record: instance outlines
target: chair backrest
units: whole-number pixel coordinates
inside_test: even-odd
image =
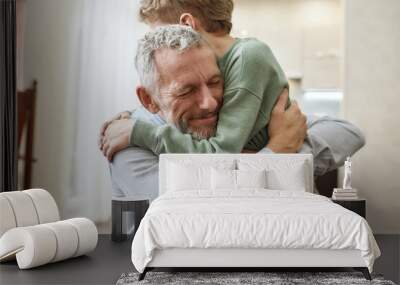
[[[186,165],[189,167],[193,165],[211,166],[223,163],[223,164],[228,165],[233,164],[235,169],[241,169],[241,165],[255,169],[252,167],[269,168],[274,168],[274,165],[285,166],[286,169],[295,168],[301,163],[302,172],[304,173],[304,185],[300,185],[308,192],[313,192],[313,158],[311,154],[161,154],[159,161],[159,194],[161,195],[166,192],[167,192],[169,183],[168,178],[169,174],[167,170],[171,169],[171,163],[178,163]]]
[[[35,161],[33,157],[34,130],[35,118],[36,92],[37,86],[37,81],[35,80],[32,86],[26,90],[17,92],[18,126],[18,148],[19,154],[22,145],[26,146],[22,157],[19,157],[24,160],[24,175],[23,188],[26,189],[31,188],[32,167],[32,163]],[[26,128],[26,134],[24,143],[22,143],[23,133]]]
[[[0,193],[0,212],[1,216],[0,231],[0,237],[9,230],[16,227],[23,227],[59,221],[60,217],[57,205],[50,193],[42,189],[28,189],[30,190],[4,192]]]

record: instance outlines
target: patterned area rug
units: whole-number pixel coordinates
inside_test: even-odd
[[[168,284],[176,285],[193,284],[233,285],[236,284],[241,285],[252,284],[283,285],[312,284],[343,285],[352,284],[363,284],[396,285],[392,281],[384,280],[381,275],[372,275],[373,281],[366,280],[360,272],[148,272],[144,280],[138,281],[139,273],[132,273],[122,274],[116,284],[118,285],[151,284],[155,284],[159,285]]]

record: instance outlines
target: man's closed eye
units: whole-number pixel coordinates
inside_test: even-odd
[[[194,93],[195,89],[196,88],[189,88],[191,89],[187,89],[179,93],[178,93],[177,97],[182,98],[190,95]]]
[[[222,81],[223,80],[219,77],[216,77],[212,79],[208,82],[208,86],[212,87],[217,86],[219,86]]]

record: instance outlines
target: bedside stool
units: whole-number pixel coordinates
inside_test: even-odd
[[[133,236],[134,236],[139,226],[141,220],[144,216],[149,206],[149,200],[147,197],[134,196],[130,197],[112,197],[112,233],[111,237],[112,241],[123,241],[127,239],[128,234],[122,234],[123,224],[123,212],[134,212],[134,231]]]
[[[338,204],[347,209],[356,213],[364,218],[366,218],[366,199],[361,198],[352,200],[348,200],[332,199],[331,197],[331,199],[334,203]]]

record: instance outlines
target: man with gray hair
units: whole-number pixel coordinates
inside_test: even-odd
[[[200,35],[188,27],[177,25],[171,25],[160,29],[157,29],[152,32],[147,33],[143,38],[139,40],[137,52],[135,59],[135,66],[138,73],[141,84],[150,91],[155,92],[159,90],[151,90],[158,86],[157,85],[157,80],[160,79],[154,58],[157,51],[163,49],[172,49],[181,53],[193,47],[199,47],[202,40]],[[205,44],[204,40],[201,44]]]
[[[168,123],[174,126],[183,133],[188,133],[199,140],[209,138],[215,135],[216,125],[216,120],[209,126],[203,122],[196,127],[192,124],[193,118],[201,118],[204,112],[208,114],[213,114],[217,117],[219,108],[221,107],[223,91],[223,82],[221,74],[216,64],[215,57],[212,51],[198,33],[188,27],[179,25],[169,25],[155,30],[144,37],[139,43],[135,62],[140,81],[144,88],[138,88],[137,93],[141,102],[150,112],[155,113],[161,112]],[[207,97],[203,91],[198,94],[203,105],[199,106],[194,105],[193,96],[183,96],[186,89],[194,88],[195,83],[197,89],[206,88],[212,96]],[[175,104],[175,108],[187,107],[186,100],[193,106],[185,109],[186,115],[182,117],[177,116],[176,112],[171,112],[170,104],[176,100],[171,97],[171,92],[180,97],[179,104]],[[207,81],[201,82],[200,76],[208,76]],[[188,58],[188,63],[180,64],[184,58]],[[204,105],[208,103],[213,104],[215,108]],[[196,55],[199,55],[199,61],[195,63]],[[214,83],[213,88],[208,88],[210,83]],[[167,84],[161,84],[167,80],[171,81]],[[151,110],[154,106],[158,110]],[[198,65],[203,65],[199,70]],[[186,69],[191,69],[188,73]]]
[[[218,113],[222,105],[223,95],[223,78],[218,68],[215,54],[196,32],[184,26],[164,26],[146,34],[139,44],[136,59],[136,65],[141,83],[136,90],[137,96],[144,107],[137,109],[133,113],[123,112],[104,124],[100,132],[99,146],[105,156],[111,161],[110,165],[114,196],[140,195],[153,199],[158,196],[158,157],[148,150],[130,145],[130,136],[138,118],[152,124],[161,125],[172,124],[183,132],[201,139],[208,139],[214,135],[217,127]],[[266,153],[296,153],[312,153],[314,157],[315,174],[320,175],[341,165],[347,156],[353,154],[364,145],[363,135],[356,127],[347,122],[327,117],[318,119],[308,118],[306,127],[303,123],[305,117],[295,103],[285,110],[288,93],[284,91],[273,110],[268,126],[269,142],[261,152]],[[189,90],[196,90],[195,94],[188,96]]]

